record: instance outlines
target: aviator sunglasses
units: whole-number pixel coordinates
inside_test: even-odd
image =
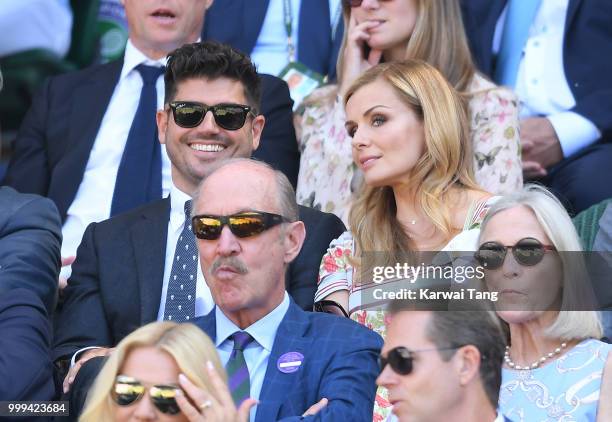
[[[441,348],[437,348],[417,350],[410,350],[404,346],[400,346],[388,351],[386,358],[379,354],[378,360],[381,374],[388,363],[392,370],[399,375],[407,375],[411,373],[413,369],[413,364],[414,358],[412,354],[424,352],[448,350],[455,350],[464,346]]]
[[[144,395],[147,388],[141,382],[134,378],[123,375],[118,375],[113,386],[111,396],[115,403],[120,406],[129,406],[139,401]],[[175,399],[179,387],[172,385],[154,385],[148,388],[148,394],[153,405],[161,412],[165,414],[174,415],[179,413],[180,409]]]
[[[361,6],[362,2],[362,0],[343,0],[344,5],[350,7],[357,7]]]
[[[255,116],[250,106],[230,103],[225,103],[208,106],[198,102],[178,101],[169,102],[169,106],[172,111],[175,123],[179,126],[185,128],[190,128],[197,127],[203,120],[208,111],[212,112],[215,121],[217,125],[224,129],[233,131],[243,127],[249,113]]]
[[[276,214],[258,211],[248,211],[226,216],[204,215],[197,215],[192,218],[192,229],[195,235],[198,239],[211,240],[215,240],[219,238],[222,232],[223,226],[227,225],[235,236],[242,238],[253,236],[261,233],[279,224],[291,221],[283,216]]]
[[[538,239],[528,237],[519,240],[514,246],[506,246],[496,242],[486,242],[481,245],[475,255],[476,260],[485,268],[491,270],[499,268],[503,265],[506,255],[508,249],[511,249],[516,262],[524,266],[533,266],[539,263],[543,259],[544,255],[547,251],[553,251],[557,249],[551,245],[544,245]]]

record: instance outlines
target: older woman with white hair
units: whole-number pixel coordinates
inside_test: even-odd
[[[489,290],[498,292],[497,313],[509,326],[510,341],[505,354],[499,402],[501,412],[511,420],[540,421],[608,421],[612,420],[612,346],[598,340],[602,334],[601,325],[594,307],[595,300],[582,258],[580,242],[571,220],[558,200],[544,188],[529,184],[520,192],[504,197],[493,205],[483,221],[476,256],[485,269],[485,280]]]

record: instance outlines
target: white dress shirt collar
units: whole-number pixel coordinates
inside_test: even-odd
[[[290,300],[287,292],[285,292],[283,301],[273,310],[265,316],[248,327],[242,330],[235,324],[221,311],[219,307],[215,307],[216,327],[216,334],[215,345],[217,348],[228,339],[231,335],[237,331],[244,331],[250,334],[259,345],[269,353],[271,353],[277,331],[290,305]]]
[[[144,64],[152,66],[165,66],[167,61],[166,56],[158,60],[154,60],[148,57],[134,46],[132,42],[128,39],[125,50],[123,67],[121,72],[120,79],[122,79],[139,65],[144,63]]]
[[[172,182],[170,189],[170,201],[171,205],[170,218],[170,226],[172,230],[176,230],[177,228],[181,227],[185,220],[185,213],[184,208],[185,202],[192,199],[189,195],[185,193],[178,188]]]

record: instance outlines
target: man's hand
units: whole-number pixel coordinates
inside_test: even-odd
[[[82,353],[81,356],[70,369],[64,380],[63,385],[63,392],[67,394],[69,390],[75,379],[78,372],[84,363],[91,359],[95,357],[102,356],[106,356],[112,352],[116,348],[101,348],[90,349]]]
[[[76,258],[76,256],[70,256],[68,257],[62,257],[61,260],[61,267],[72,265]],[[60,275],[59,278],[58,285],[59,283],[59,289],[62,290],[67,286],[67,278]]]
[[[526,179],[532,179],[546,176],[547,172],[546,169],[559,162],[563,159],[563,154],[559,140],[553,126],[547,118],[541,117],[536,118],[529,118],[521,120],[520,125],[520,133],[522,152],[523,172]]]
[[[302,416],[309,416],[314,415],[324,408],[328,403],[328,399],[323,397],[320,401],[311,406],[306,410]]]

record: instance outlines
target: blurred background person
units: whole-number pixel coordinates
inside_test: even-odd
[[[458,0],[343,0],[343,16],[346,29],[338,61],[338,84],[322,88],[305,100],[306,107],[297,123],[298,142],[302,151],[297,191],[298,203],[335,213],[347,223],[350,204],[362,180],[351,158],[351,141],[343,126],[346,119],[343,104],[348,89],[358,76],[381,61],[388,62],[415,59],[423,60],[436,67],[459,93],[467,104],[471,150],[470,161],[477,183],[487,191],[497,194],[512,192],[522,186],[522,178],[519,146],[517,101],[511,91],[497,87],[478,73],[472,60],[463,26]]]
[[[485,281],[490,290],[499,292],[499,300],[496,304],[497,314],[509,325],[510,341],[505,354],[499,403],[501,411],[510,419],[531,420],[556,420],[607,421],[612,419],[612,345],[599,341],[602,331],[582,256],[580,242],[570,218],[560,202],[544,188],[532,185],[520,192],[504,197],[494,204],[482,224],[477,258],[485,270]]]
[[[479,69],[498,83],[514,90],[521,103],[521,117],[520,130],[524,176],[528,179],[537,179],[551,188],[562,200],[570,212],[577,213],[596,203],[612,196],[610,163],[612,159],[612,82],[612,55],[606,54],[612,41],[612,2],[605,0],[462,0],[466,29],[474,57]]]
[[[370,252],[385,253],[384,265],[393,266],[416,254],[442,250],[476,251],[480,221],[495,198],[478,186],[474,180],[471,149],[464,109],[459,95],[434,67],[422,61],[409,61],[402,63],[387,63],[378,65],[362,74],[348,89],[345,97],[346,111],[346,131],[351,140],[353,160],[364,175],[364,184],[351,208],[349,219],[349,230],[332,242],[321,264],[315,302],[323,300],[334,301],[355,320],[384,336],[384,312],[377,308],[376,300],[366,300],[379,285],[371,280],[360,280],[362,265],[355,265]],[[382,417],[383,409],[389,405],[384,398],[378,397],[375,412]]]
[[[121,341],[102,368],[88,396],[85,409],[79,420],[84,422],[144,420],[177,421],[189,421],[204,420],[217,422],[246,420],[249,408],[255,401],[247,401],[242,412],[242,418],[238,419],[236,410],[230,396],[228,407],[225,399],[229,396],[226,384],[226,375],[213,344],[206,334],[192,324],[179,324],[172,322],[157,322],[141,327]]]
[[[59,57],[65,56],[70,45],[72,24],[73,17],[71,8],[68,0],[0,0],[0,26],[3,34],[0,43],[0,57],[2,57],[32,49],[43,49],[48,50]]]

